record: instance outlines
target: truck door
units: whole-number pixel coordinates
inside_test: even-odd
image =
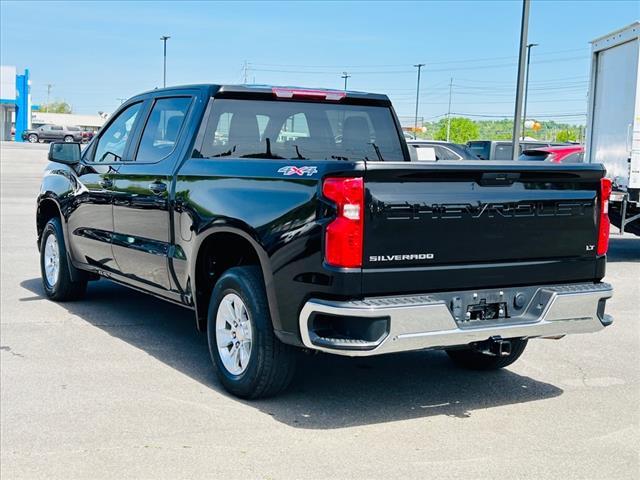
[[[132,161],[123,163],[114,176],[114,224],[113,251],[121,273],[128,280],[144,288],[171,290],[168,259],[171,251],[171,224],[169,202],[173,170],[179,157],[180,135],[193,99],[190,95],[189,96],[158,97],[153,99],[136,147],[132,149]]]
[[[77,191],[72,209],[68,215],[68,236],[72,255],[75,261],[99,268],[109,272],[117,271],[111,246],[111,238],[113,230],[113,189],[113,176],[126,154],[129,141],[142,104],[138,102],[130,105],[120,112],[102,131],[99,138],[83,156],[82,167],[78,172]]]

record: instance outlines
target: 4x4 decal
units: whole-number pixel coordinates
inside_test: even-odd
[[[305,166],[301,167],[291,166],[281,167],[278,171],[278,173],[281,173],[286,176],[296,175],[299,176],[311,176],[318,172],[317,167],[313,166]]]

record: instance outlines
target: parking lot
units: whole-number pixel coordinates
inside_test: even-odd
[[[303,356],[292,388],[277,398],[246,403],[230,396],[219,385],[210,363],[205,337],[195,331],[192,312],[103,280],[91,284],[85,300],[57,305],[43,298],[35,237],[35,202],[48,146],[3,143],[1,149],[1,471],[1,478],[183,478],[206,477],[245,478],[473,478],[639,478],[640,379],[640,238],[612,235],[607,279],[616,289],[607,311],[616,318],[613,326],[600,333],[531,342],[522,358],[507,370],[482,374],[455,369],[443,352],[422,352],[367,359],[336,358],[322,355]]]

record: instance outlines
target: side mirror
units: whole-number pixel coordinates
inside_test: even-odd
[[[80,162],[81,154],[81,147],[79,143],[71,142],[54,142],[50,144],[48,156],[48,160],[54,162],[70,165],[74,165]]]

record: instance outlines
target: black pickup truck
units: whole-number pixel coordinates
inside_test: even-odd
[[[460,366],[482,370],[504,367],[518,359],[530,338],[550,338],[600,330],[613,320],[603,312],[612,287],[603,282],[609,231],[607,205],[610,186],[600,165],[475,161],[412,162],[397,118],[386,95],[364,93],[257,86],[200,85],[153,90],[126,101],[85,149],[74,143],[52,143],[38,200],[37,229],[44,289],[51,299],[64,302],[84,295],[88,281],[103,277],[194,310],[196,327],[208,335],[211,356],[224,387],[239,397],[254,398],[275,394],[285,388],[292,378],[299,348],[353,357],[421,349],[443,349]]]

